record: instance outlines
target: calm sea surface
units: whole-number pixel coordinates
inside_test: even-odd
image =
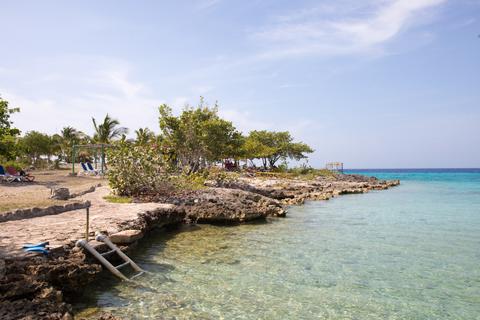
[[[88,299],[76,308],[96,307],[128,319],[480,319],[480,170],[370,170],[354,171],[387,179],[401,179],[401,186],[385,191],[371,192],[367,194],[342,196],[329,201],[309,202],[305,206],[291,207],[287,218],[272,220],[266,223],[244,225],[232,227],[200,226],[182,227],[181,232],[160,232],[143,240],[133,259],[151,273],[139,278],[140,285],[134,286],[108,278],[88,289]]]

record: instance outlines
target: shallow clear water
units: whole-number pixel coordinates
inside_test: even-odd
[[[149,274],[138,279],[142,285],[135,287],[112,279],[105,284],[90,287],[88,306],[96,306],[128,319],[379,319],[478,319],[480,315],[480,169],[462,172],[367,172],[382,178],[402,178],[402,185],[393,189],[365,194],[344,196],[328,201],[310,202],[303,206],[291,207],[287,219],[275,219],[265,223],[226,227],[202,225],[182,228],[181,232],[161,232],[145,239],[133,257]]]

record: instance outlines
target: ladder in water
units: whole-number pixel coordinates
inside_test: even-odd
[[[111,273],[123,280],[130,281],[146,272],[142,269],[132,260],[115,245],[110,240],[106,235],[101,234],[96,237],[97,241],[105,243],[110,249],[108,252],[100,253],[85,240],[80,240],[75,244],[79,247],[82,247],[86,249],[96,258],[100,261],[102,265],[106,267]],[[116,253],[124,262],[119,265],[115,266],[104,257],[114,253]],[[129,264],[137,273],[129,279],[119,270]]]

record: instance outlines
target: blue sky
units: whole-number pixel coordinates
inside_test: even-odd
[[[201,94],[212,104],[218,99],[221,114],[246,132],[255,129],[288,130],[299,140],[309,143],[316,150],[309,163],[320,168],[328,161],[342,161],[350,168],[399,167],[480,167],[480,0],[365,0],[307,1],[273,0],[232,1],[224,0],[166,1],[25,1],[1,1],[0,38],[0,95],[22,110],[13,120],[23,131],[38,130],[50,133],[58,132],[63,126],[72,125],[88,133],[92,132],[91,117],[101,118],[108,112],[132,130],[146,126],[158,132],[158,104],[168,103],[178,111],[187,103],[196,104]]]

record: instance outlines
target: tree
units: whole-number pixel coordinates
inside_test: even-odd
[[[113,139],[118,138],[127,133],[128,133],[128,129],[124,127],[118,127],[120,124],[118,120],[112,118],[107,114],[104,119],[102,123],[97,125],[96,119],[92,118],[93,123],[95,131],[93,138],[94,142],[109,144]]]
[[[52,142],[51,138],[47,135],[36,131],[30,131],[22,138],[21,138],[19,142],[22,149],[25,153],[30,159],[33,165],[39,160],[41,156],[46,155],[44,156],[49,156],[53,154]]]
[[[15,146],[16,138],[21,132],[16,128],[12,127],[13,123],[10,119],[11,114],[19,112],[19,108],[9,108],[8,101],[4,100],[0,96],[0,155],[8,159],[11,159],[15,157]]]
[[[136,138],[136,140],[135,140],[138,145],[145,145],[149,143],[150,142],[155,141],[155,134],[147,128],[140,128],[137,130],[135,130]]]
[[[270,166],[270,168],[275,168],[277,162],[281,159],[285,160],[288,158],[298,160],[306,158],[305,153],[312,153],[313,151],[309,146],[301,142],[295,142],[288,131],[280,132],[262,130],[260,131],[252,131],[247,138],[244,147],[247,158],[254,159],[261,159],[264,169]]]
[[[53,135],[54,140],[56,140],[60,147],[61,151],[61,155],[64,160],[68,162],[71,162],[70,156],[71,158],[73,146],[79,144],[84,143],[88,143],[88,136],[82,132],[70,126],[66,126],[61,130],[60,135]]]
[[[262,142],[260,138],[258,133],[255,131],[250,133],[250,135],[246,138],[242,148],[243,152],[245,158],[251,160],[253,164],[253,159],[261,159],[264,169],[267,169],[267,161],[268,157],[274,153],[275,149]]]
[[[236,129],[231,122],[221,119],[218,115],[218,107],[217,103],[213,108],[209,108],[204,102],[202,97],[199,104],[195,109],[187,105],[178,117],[173,115],[170,107],[164,104],[159,107],[160,118],[159,119],[160,128],[162,132],[163,146],[170,153],[175,151],[175,156],[169,156],[190,173],[195,172],[205,167],[210,163],[222,160],[228,158],[234,158],[241,144],[241,134]]]

